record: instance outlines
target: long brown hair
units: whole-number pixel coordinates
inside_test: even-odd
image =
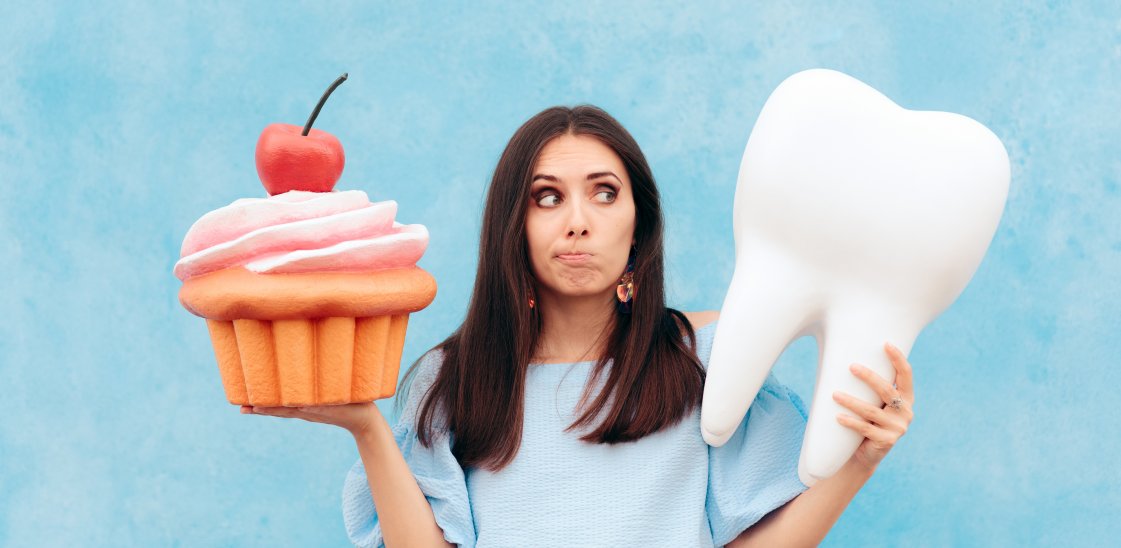
[[[568,430],[590,425],[600,416],[604,417],[597,427],[579,439],[589,442],[611,444],[636,440],[678,423],[700,404],[705,373],[696,355],[694,329],[682,313],[664,306],[663,225],[659,194],[646,159],[630,134],[612,117],[595,106],[551,107],[529,119],[514,133],[499,160],[487,194],[473,294],[463,324],[435,348],[443,350],[443,363],[418,413],[418,439],[426,446],[431,446],[434,419],[438,416],[454,438],[452,452],[463,467],[484,467],[496,472],[514,459],[520,445],[523,425],[526,375],[541,330],[540,317],[527,304],[533,287],[526,232],[526,216],[532,172],[542,149],[550,140],[565,134],[592,136],[612,148],[622,161],[631,180],[636,211],[634,279],[635,293],[630,314],[617,314],[607,338],[606,350],[596,363],[581,401],[590,403]],[[592,381],[609,372],[601,392],[591,396]],[[417,368],[414,362],[402,387]],[[689,346],[681,339],[683,331],[689,336]]]

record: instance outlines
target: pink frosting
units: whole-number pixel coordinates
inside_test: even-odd
[[[262,199],[241,199],[203,216],[188,231],[174,273],[180,280],[235,266],[242,266],[254,272],[283,273],[322,271],[370,271],[414,266],[426,249],[429,234],[423,225],[404,225],[394,222],[397,206],[395,201],[371,202],[363,191],[321,193],[291,191]]]

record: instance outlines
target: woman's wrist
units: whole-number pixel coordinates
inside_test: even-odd
[[[350,432],[356,441],[362,441],[369,438],[373,433],[375,428],[379,422],[385,423],[385,420],[376,404],[369,405],[370,410],[365,421],[349,429]]]
[[[860,473],[870,477],[876,472],[879,463],[868,462],[867,458],[862,458],[859,453],[854,453],[854,455],[849,459],[848,464],[854,469]]]

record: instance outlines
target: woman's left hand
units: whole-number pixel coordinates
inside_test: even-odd
[[[886,404],[880,407],[865,402],[850,395],[840,392],[833,393],[834,400],[853,411],[858,417],[842,414],[838,415],[838,422],[866,437],[850,459],[872,471],[906,432],[913,418],[914,392],[911,366],[901,352],[891,344],[885,344],[885,350],[896,371],[895,385],[860,364],[853,364],[850,368],[853,374],[868,384]],[[897,397],[900,401],[898,408],[890,405]]]

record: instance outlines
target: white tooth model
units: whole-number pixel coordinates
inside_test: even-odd
[[[717,326],[703,398],[701,422],[704,440],[715,447],[724,444],[736,429],[778,357],[791,342],[806,334],[816,337],[819,350],[817,377],[799,464],[800,480],[808,486],[833,475],[851,456],[864,438],[836,421],[837,413],[853,413],[831,399],[834,391],[844,392],[880,407],[884,402],[848,368],[858,362],[892,382],[896,374],[882,346],[889,341],[907,355],[920,331],[956,299],[976,271],[994,235],[1006,201],[1010,176],[1008,155],[998,138],[979,122],[955,113],[905,110],[863,82],[836,71],[815,69],[797,73],[782,82],[765,103],[748,141],[739,172],[734,204],[735,268]]]

